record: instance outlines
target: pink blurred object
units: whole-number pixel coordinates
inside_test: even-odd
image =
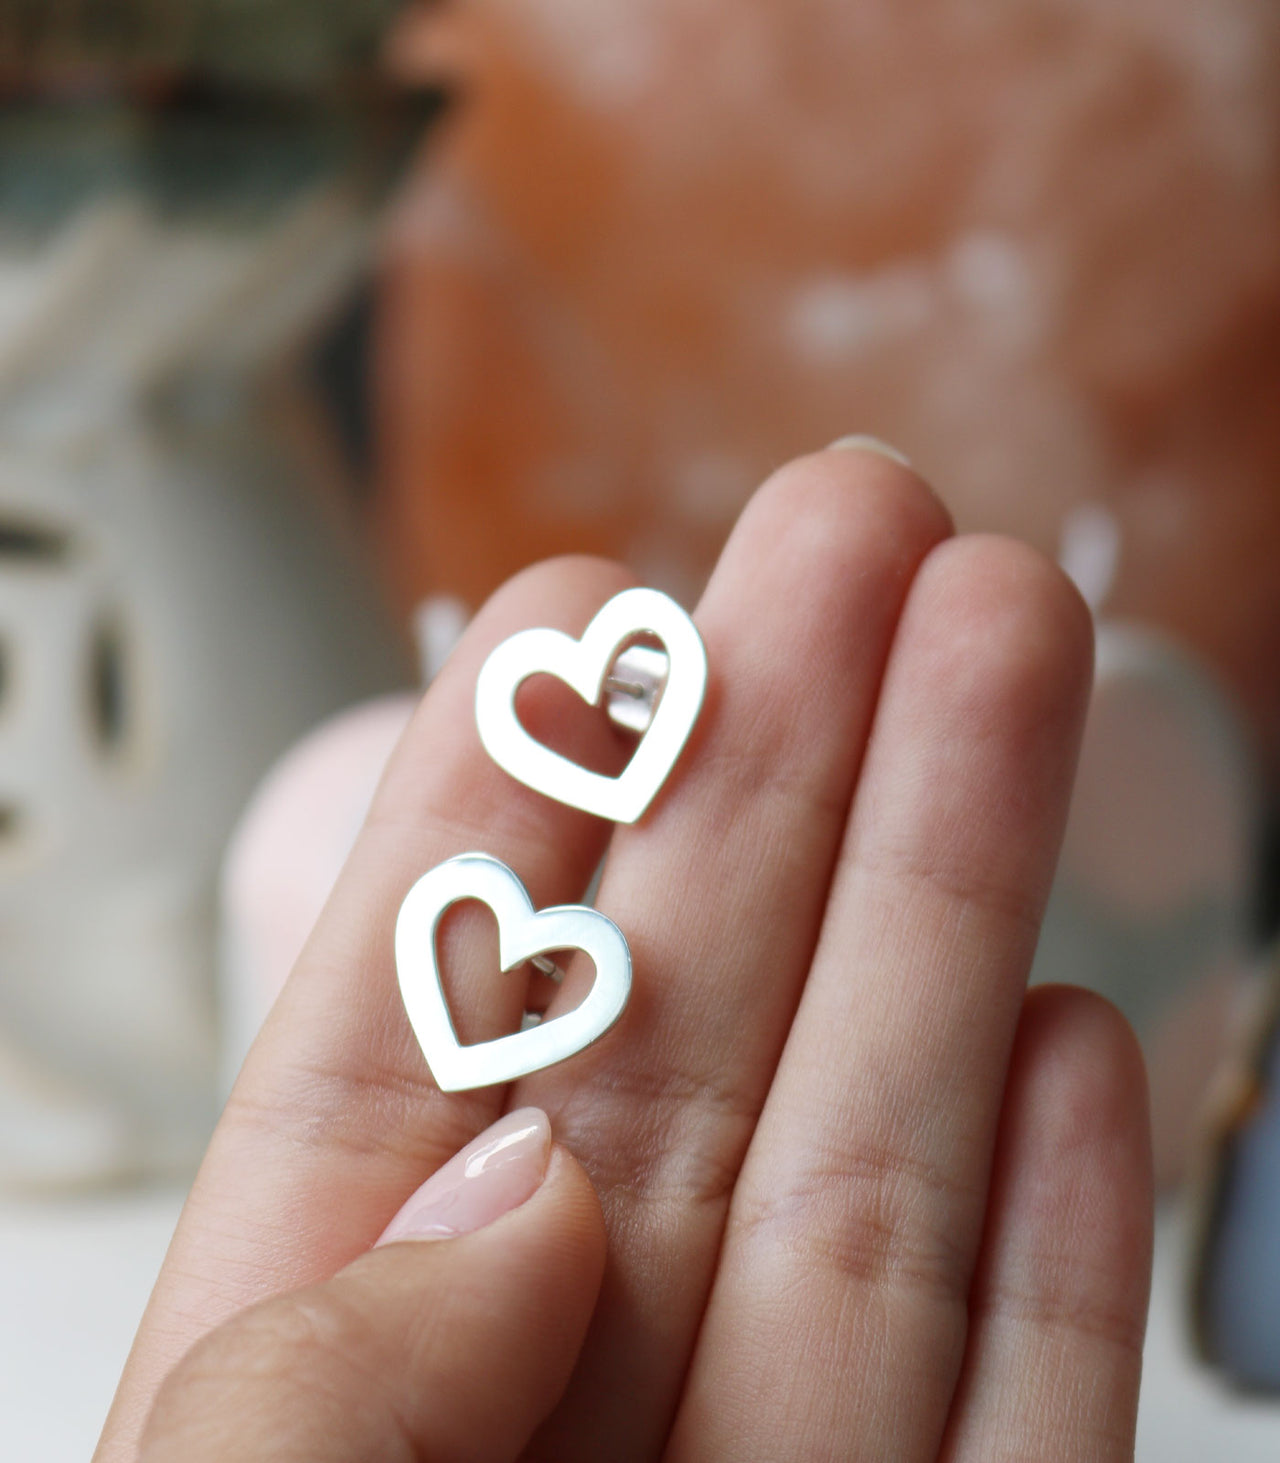
[[[225,860],[222,885],[223,1067],[228,1086],[309,936],[358,833],[387,760],[409,720],[418,698],[408,695],[382,698],[338,715],[291,749],[264,780],[239,824]]]

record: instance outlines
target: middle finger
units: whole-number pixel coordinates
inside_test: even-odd
[[[832,451],[793,463],[761,490],[732,535],[696,616],[713,669],[707,705],[688,753],[650,816],[614,836],[598,904],[629,936],[637,975],[631,1004],[611,1042],[567,1071],[539,1074],[516,1086],[512,1102],[546,1108],[560,1136],[588,1168],[601,1197],[611,1237],[610,1262],[594,1325],[567,1396],[530,1451],[557,1461],[652,1458],[660,1452],[706,1298],[730,1195],[807,972],[894,626],[918,565],[950,529],[944,511],[915,475],[876,453]]]

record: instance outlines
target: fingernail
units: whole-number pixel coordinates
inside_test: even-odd
[[[505,1116],[471,1142],[425,1182],[401,1208],[376,1243],[380,1245],[396,1241],[449,1238],[479,1230],[526,1201],[538,1189],[546,1173],[551,1147],[550,1123],[544,1111],[528,1107]]]
[[[893,447],[870,435],[849,435],[841,438],[832,443],[827,450],[844,450],[870,452],[880,455],[904,467],[914,470],[911,461],[903,454]]]

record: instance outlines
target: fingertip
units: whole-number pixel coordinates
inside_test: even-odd
[[[524,1108],[505,1115],[470,1142],[425,1181],[403,1205],[381,1235],[375,1247],[406,1240],[429,1241],[452,1238],[481,1229],[528,1200],[545,1180],[550,1155],[551,1135],[547,1115],[538,1108]]]
[[[1025,1102],[1038,1115],[1040,1147],[1054,1165],[1068,1161],[1079,1151],[1111,1150],[1114,1162],[1149,1187],[1151,1171],[1150,1133],[1146,1068],[1141,1048],[1129,1022],[1114,1005],[1096,992],[1069,986],[1041,986],[1028,992],[1015,1046],[1015,1059],[1024,1070]]]
[[[874,532],[886,545],[899,545],[914,558],[951,535],[954,529],[950,514],[930,485],[904,458],[881,449],[853,448],[835,444],[830,448],[793,459],[774,471],[757,491],[742,516],[740,533],[784,549],[791,543],[839,546],[846,540],[861,541]]]
[[[477,1319],[504,1312],[506,1330],[512,1335],[541,1328],[549,1339],[575,1351],[595,1301],[605,1263],[606,1231],[599,1198],[583,1166],[563,1145],[549,1140],[545,1154],[536,1151],[548,1119],[539,1109],[526,1108],[502,1118],[440,1171],[457,1174],[472,1155],[511,1135],[528,1134],[525,1156],[539,1174],[527,1184],[518,1172],[513,1186],[500,1168],[496,1173],[509,1205],[459,1233],[442,1233],[429,1221],[426,1236],[394,1221],[372,1252],[350,1265],[342,1275],[379,1277],[377,1284],[399,1286],[407,1276],[440,1291],[434,1315],[425,1318],[421,1344],[430,1345],[432,1336],[473,1329]],[[396,1253],[393,1265],[403,1265],[400,1281],[382,1266],[382,1254]],[[440,1326],[441,1308],[456,1315],[448,1325]],[[429,1244],[395,1243],[425,1237]],[[448,1287],[435,1277],[453,1277]]]
[[[919,475],[882,454],[864,451],[828,450],[795,459],[780,467],[760,486],[737,521],[697,610],[697,618],[716,668],[726,662],[730,651],[752,658],[753,669],[765,656],[780,655],[788,665],[807,663],[830,671],[849,662],[852,645],[886,646],[914,576],[930,551],[952,531],[949,515]],[[789,628],[774,650],[765,634],[743,635],[744,614],[768,615]]]
[[[1094,992],[1067,986],[1044,986],[1029,991],[1018,1030],[1006,1093],[1001,1178],[1011,1210],[1023,1219],[1023,1240],[1039,1274],[1052,1273],[1046,1252],[1059,1262],[1080,1261],[1092,1277],[1106,1277],[1099,1289],[1110,1290],[1110,1314],[1127,1319],[1139,1340],[1144,1319],[1152,1239],[1154,1199],[1146,1072],[1141,1049],[1129,1023],[1112,1004]]]
[[[1010,854],[1020,836],[1018,861],[1032,860],[1036,869],[1037,904],[1051,879],[1070,798],[1092,683],[1093,619],[1073,585],[1057,567],[1028,545],[1000,536],[974,535],[954,538],[937,546],[920,566],[901,618],[889,675],[891,694],[903,717],[936,750],[948,748],[956,775],[963,776],[979,749],[988,772],[984,812],[1005,828],[1002,837]]]
[[[929,619],[952,649],[970,649],[981,664],[1003,667],[1007,678],[1036,699],[1082,704],[1093,677],[1094,618],[1074,583],[1058,566],[1032,546],[1001,534],[964,534],[939,545],[924,562],[912,593],[912,616]]]
[[[217,1458],[307,1457],[321,1463],[413,1452],[413,1456],[472,1459],[489,1463],[516,1456],[564,1392],[591,1318],[604,1266],[605,1236],[600,1206],[586,1172],[564,1148],[552,1145],[543,1158],[547,1119],[539,1110],[514,1111],[483,1135],[501,1177],[501,1153],[493,1144],[510,1138],[515,1160],[542,1174],[533,1194],[479,1226],[449,1236],[410,1218],[386,1240],[436,1240],[378,1245],[329,1280],[249,1307],[198,1342],[163,1385],[146,1431],[143,1452],[149,1463],[200,1463]],[[474,1143],[436,1176],[435,1208],[450,1185],[487,1182],[463,1172],[479,1150]],[[443,1210],[456,1221],[462,1209],[446,1202]],[[484,1216],[475,1210],[462,1216],[468,1225]]]
[[[376,1283],[392,1305],[399,1296],[408,1374],[435,1379],[430,1389],[401,1392],[405,1417],[423,1456],[465,1456],[469,1441],[489,1427],[496,1408],[503,1414],[504,1456],[514,1456],[562,1396],[586,1336],[604,1272],[606,1240],[601,1206],[585,1170],[563,1146],[553,1143],[542,1182],[529,1199],[481,1230],[438,1244],[393,1246],[366,1258],[370,1265],[399,1252],[400,1262],[380,1271]],[[416,1291],[417,1303],[404,1303]]]
[[[1106,1130],[1132,1129],[1136,1115],[1145,1123],[1147,1112],[1147,1075],[1141,1047],[1130,1023],[1112,1002],[1092,990],[1066,985],[1042,985],[1028,990],[1018,1034],[1020,1058],[1036,1067],[1034,1080],[1050,1111],[1071,1106],[1071,1098],[1083,1100],[1088,1108],[1085,1128],[1094,1132],[1100,1123]]]
[[[1069,1439],[1064,1456],[1132,1460],[1150,1273],[1152,1212],[1149,1140],[1146,1133],[1145,1080],[1138,1043],[1120,1013],[1098,995],[1069,987],[1039,987],[1026,996],[1006,1086],[981,1257],[970,1293],[968,1348],[949,1423],[946,1457],[960,1459],[1044,1456],[1047,1438]]]

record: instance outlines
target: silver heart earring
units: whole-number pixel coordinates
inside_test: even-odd
[[[570,1058],[600,1038],[621,1016],[630,994],[632,965],[628,943],[619,928],[605,916],[585,906],[562,906],[536,911],[522,883],[508,867],[485,853],[469,853],[449,859],[418,879],[401,906],[395,930],[395,955],[399,984],[408,1017],[439,1089],[452,1092],[505,1083]],[[529,961],[547,973],[556,967],[544,958],[548,951],[582,950],[595,965],[595,981],[583,1002],[573,1010],[532,1027],[485,1042],[462,1046],[448,1011],[436,951],[436,933],[441,916],[453,903],[474,898],[488,905],[498,920],[500,965],[504,974]]]
[[[477,683],[476,716],[481,741],[494,761],[521,783],[557,801],[618,823],[634,823],[643,815],[670,774],[693,729],[703,703],[708,673],[705,647],[689,615],[669,597],[649,588],[623,591],[605,604],[579,639],[545,628],[521,631],[496,647],[484,664]],[[533,739],[520,723],[515,710],[516,693],[525,679],[543,672],[561,679],[591,705],[604,705],[615,723],[641,733],[641,740],[627,768],[619,777],[605,777],[580,766]],[[645,634],[662,641],[662,652],[641,645],[625,646]]]
[[[632,967],[628,943],[615,923],[582,904],[536,911],[524,887],[508,867],[485,853],[452,857],[417,881],[400,908],[395,935],[396,966],[404,1007],[439,1089],[458,1091],[505,1083],[570,1058],[604,1035],[621,1016],[630,994]],[[701,711],[707,680],[707,654],[692,620],[673,600],[654,590],[633,588],[607,601],[579,640],[547,628],[522,631],[498,646],[485,661],[476,688],[476,717],[483,745],[496,762],[518,781],[554,799],[617,822],[634,823],[644,814],[673,768]],[[480,899],[498,919],[500,962],[504,974],[527,961],[550,973],[547,951],[577,949],[589,955],[596,977],[583,1003],[564,1015],[486,1042],[462,1046],[449,1014],[436,953],[437,926],[446,909],[463,899]],[[640,743],[622,776],[613,778],[591,772],[532,739],[517,719],[514,700],[523,681],[540,672],[557,676],[592,705],[603,705],[616,724],[640,734]],[[632,642],[645,635],[659,639],[662,651]]]

